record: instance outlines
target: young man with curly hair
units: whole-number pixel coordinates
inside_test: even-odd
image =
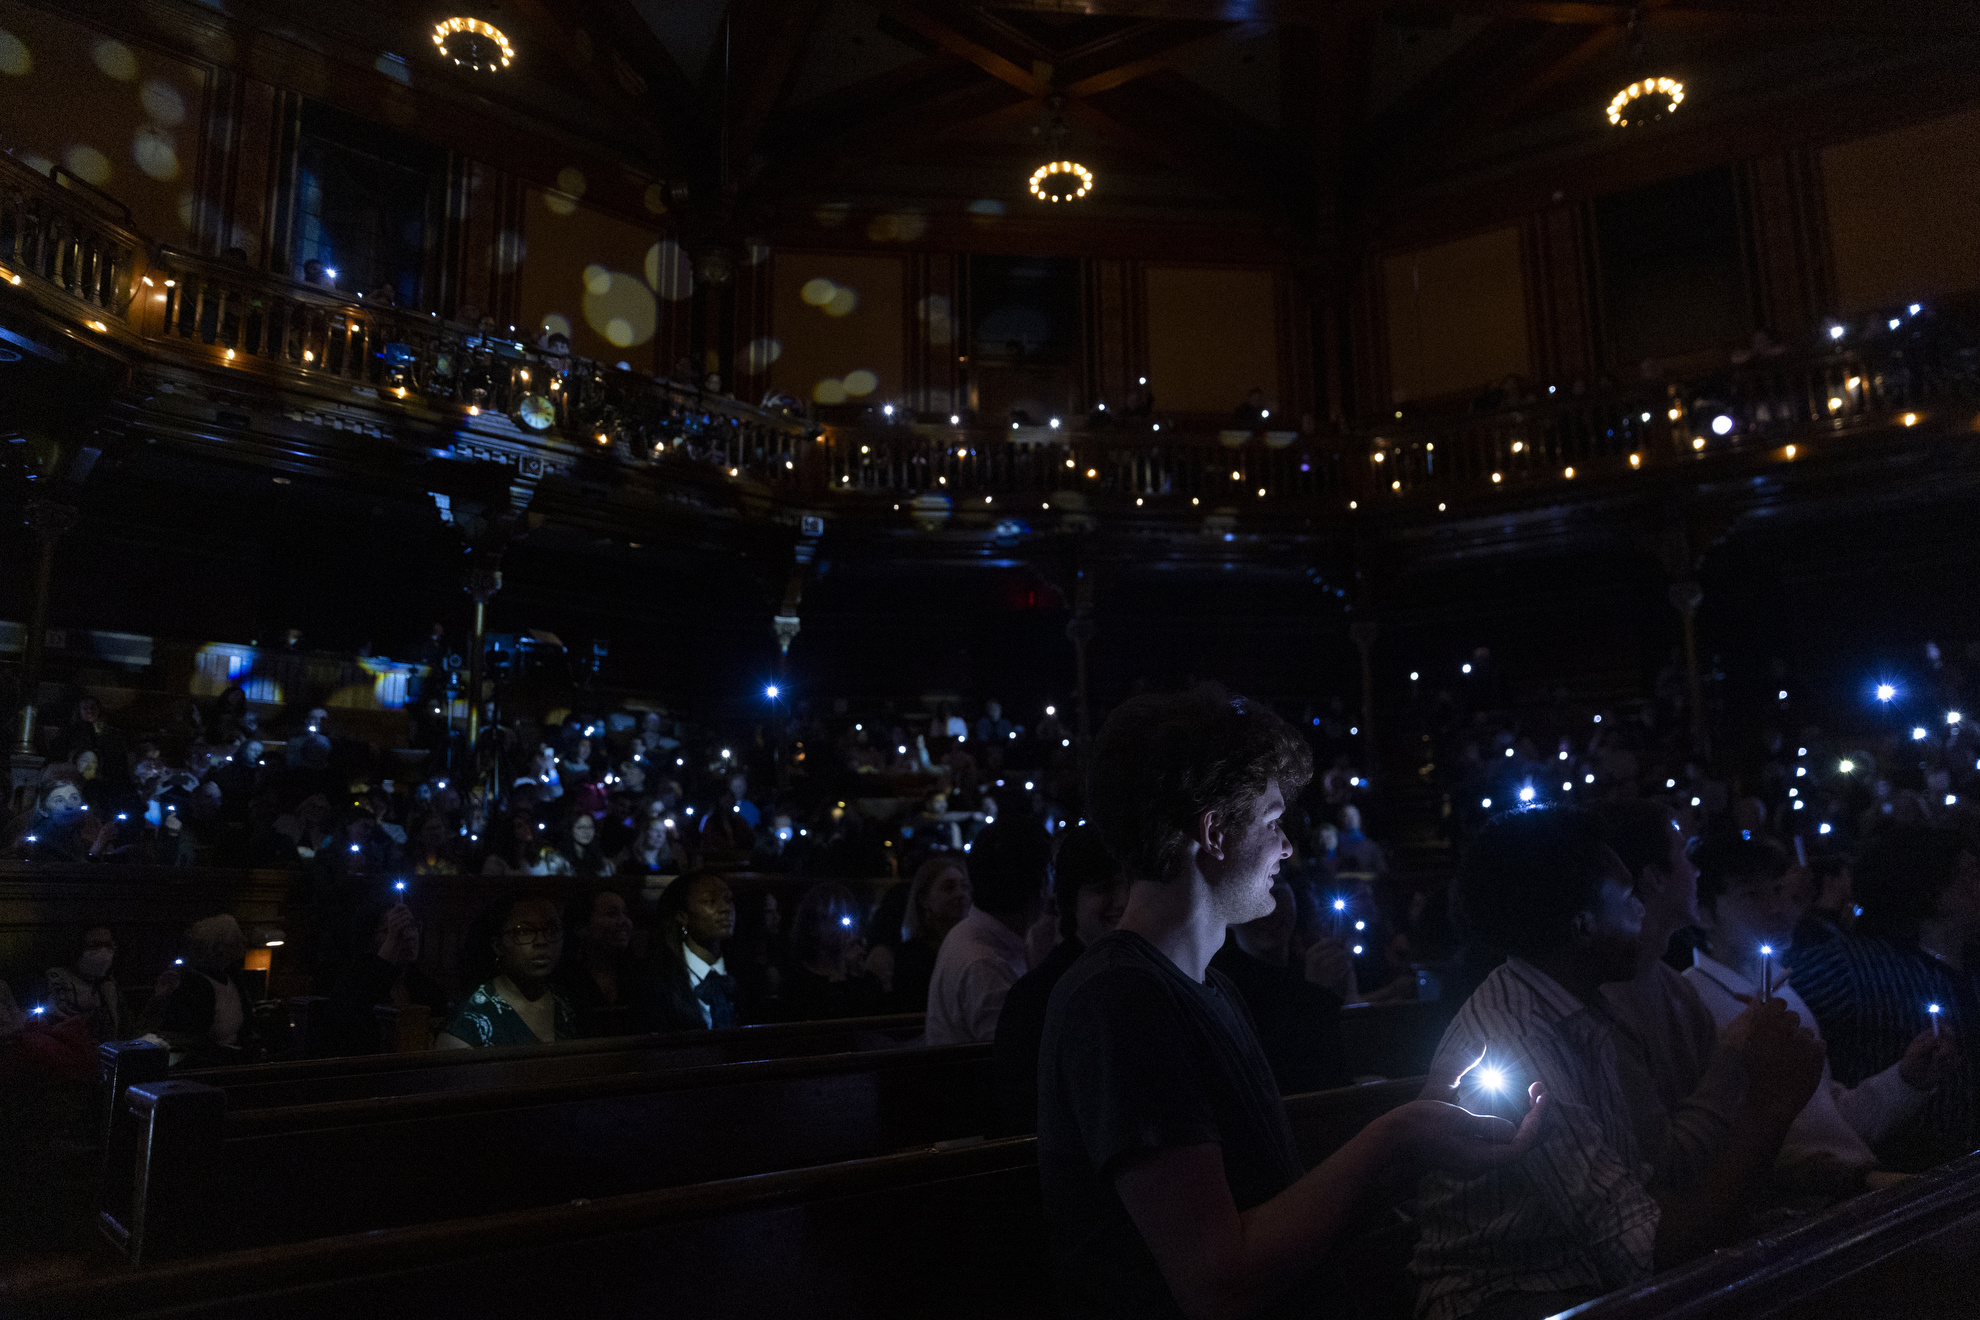
[[[1464,1177],[1517,1158],[1535,1141],[1545,1104],[1539,1095],[1522,1125],[1425,1098],[1380,1118],[1313,1170],[1304,1170],[1273,1076],[1235,986],[1209,966],[1230,927],[1271,913],[1273,876],[1291,850],[1280,824],[1287,802],[1311,777],[1311,755],[1289,727],[1265,707],[1211,686],[1180,694],[1136,696],[1112,713],[1093,748],[1087,814],[1131,884],[1119,928],[1095,940],[1052,991],[1040,1059],[1038,1148],[1041,1183],[1066,1314],[1079,1317],[1287,1317],[1319,1313],[1327,1302],[1310,1283],[1364,1192],[1405,1162],[1447,1168]]]

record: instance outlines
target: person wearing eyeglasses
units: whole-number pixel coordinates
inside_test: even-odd
[[[436,1048],[477,1048],[553,1043],[578,1037],[577,1017],[567,1002],[551,988],[551,980],[563,952],[564,930],[558,903],[544,895],[520,894],[502,898],[483,916],[466,947],[486,965],[489,958],[478,951],[485,946],[492,953],[493,973],[484,978],[458,1007],[435,1041]]]

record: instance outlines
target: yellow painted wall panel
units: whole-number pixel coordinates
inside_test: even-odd
[[[902,257],[780,251],[774,255],[772,323],[775,335],[747,350],[759,362],[766,360],[773,388],[797,398],[827,404],[901,398],[904,382],[905,332],[905,269]]]
[[[137,230],[167,244],[188,246],[194,231],[201,119],[208,88],[204,69],[143,47],[128,44],[58,15],[0,0],[0,142],[41,171],[60,164],[130,207]]]
[[[1384,268],[1392,392],[1396,403],[1465,391],[1530,370],[1524,287],[1518,230],[1511,227],[1387,258]]]
[[[1250,388],[1262,389],[1268,406],[1279,405],[1278,340],[1274,272],[1259,268],[1149,267],[1145,272],[1149,381],[1158,408],[1184,412],[1227,413],[1243,403]]]
[[[683,251],[659,232],[592,208],[563,193],[530,189],[525,198],[519,297],[522,320],[536,335],[554,329],[569,334],[574,354],[608,363],[627,361],[634,369],[665,374],[674,364],[655,361],[656,331],[667,305],[687,300],[693,293],[691,266]]]
[[[1827,148],[1821,156],[1840,304],[1845,313],[1868,312],[1930,296],[1980,289],[1980,109]]]

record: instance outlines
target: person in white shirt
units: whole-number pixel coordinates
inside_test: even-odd
[[[1711,953],[1694,952],[1694,966],[1684,972],[1721,1028],[1760,995],[1763,966],[1775,983],[1771,991],[1820,1038],[1816,1018],[1785,978],[1785,960],[1796,926],[1808,904],[1808,873],[1790,866],[1785,852],[1771,841],[1731,836],[1708,839],[1697,848],[1701,924],[1710,938]],[[1773,1199],[1848,1196],[1896,1175],[1879,1174],[1873,1147],[1895,1127],[1918,1112],[1937,1083],[1957,1062],[1952,1039],[1921,1031],[1898,1062],[1849,1089],[1838,1083],[1826,1061],[1817,1088],[1788,1130],[1776,1163]]]
[[[1049,834],[1032,818],[1005,817],[984,828],[971,843],[969,868],[974,907],[945,937],[936,959],[927,1001],[925,1039],[930,1046],[992,1042],[1005,995],[1030,966],[1025,934],[1040,912],[1049,888],[1052,848]]]

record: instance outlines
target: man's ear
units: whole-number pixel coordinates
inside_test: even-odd
[[[1197,816],[1192,834],[1193,840],[1202,852],[1220,861],[1225,857],[1224,839],[1225,833],[1224,824],[1218,813],[1213,810],[1206,810]]]
[[[1570,923],[1570,930],[1577,943],[1587,943],[1593,939],[1596,922],[1595,914],[1583,908],[1574,915]]]

